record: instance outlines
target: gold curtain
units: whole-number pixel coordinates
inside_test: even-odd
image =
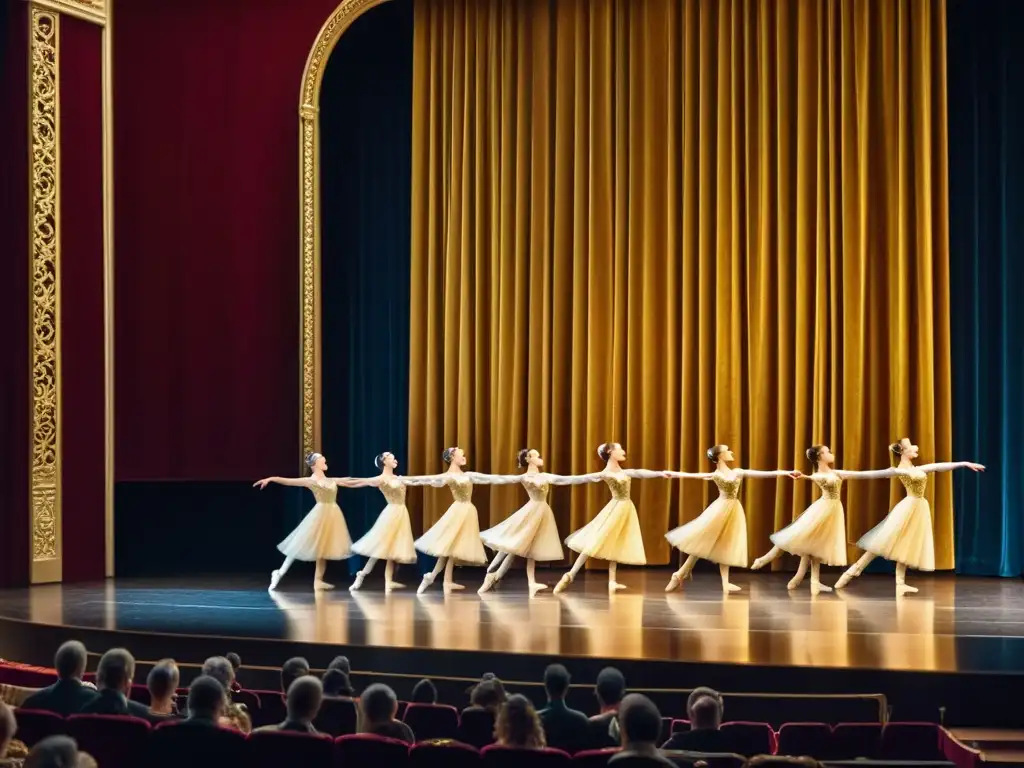
[[[441,450],[457,443],[467,451],[471,468],[509,474],[519,447],[537,447],[556,474],[598,471],[597,445],[621,441],[633,466],[707,471],[706,448],[729,443],[743,467],[810,469],[803,451],[819,441],[833,446],[840,469],[887,467],[889,442],[908,435],[921,445],[922,461],[951,459],[944,2],[933,0],[416,0],[414,33],[412,254],[409,471],[442,472]],[[665,531],[698,515],[714,488],[697,481],[640,480],[633,485],[650,564],[670,561]],[[812,499],[811,483],[749,479],[744,494],[752,556],[769,548],[768,534],[791,521]],[[847,482],[848,537],[855,542],[903,493],[897,482]],[[590,519],[608,498],[604,485],[554,490],[552,501],[564,536]],[[938,567],[953,566],[952,489],[948,473],[933,480]],[[526,498],[519,487],[476,489],[482,527],[510,515]],[[451,502],[447,491],[427,490],[423,524],[429,526]]]

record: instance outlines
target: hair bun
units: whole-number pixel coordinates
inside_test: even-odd
[[[450,464],[454,455],[455,447],[447,447],[442,453],[442,459],[446,464]]]
[[[709,461],[714,462],[715,460],[715,448],[709,448],[706,452],[706,456]]]
[[[903,450],[902,441],[897,441],[890,444],[889,448],[890,452],[896,455],[901,455]]]
[[[605,442],[598,447],[597,452],[599,459],[606,462],[609,460],[611,454],[611,450],[614,443],[610,442]]]
[[[516,457],[516,462],[518,467],[522,467],[526,466],[528,458],[529,453],[531,449],[523,448],[518,451]]]

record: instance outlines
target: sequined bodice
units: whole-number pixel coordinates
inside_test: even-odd
[[[720,472],[715,472],[713,476],[714,481],[720,492],[720,497],[728,499],[738,499],[742,476],[738,472],[731,477],[727,476]]]
[[[842,483],[842,479],[839,475],[830,472],[828,473],[817,473],[811,476],[813,481],[821,490],[823,498],[839,501]]]
[[[897,473],[900,480],[904,486],[909,497],[923,498],[926,490],[928,477],[925,472],[915,469],[901,470]]]
[[[473,485],[468,478],[450,475],[446,479],[446,483],[451,491],[455,502],[466,503],[471,502]]]
[[[613,500],[622,501],[630,500],[630,490],[631,480],[629,476],[624,474],[605,474],[604,479],[611,492]]]
[[[530,478],[525,474],[522,483],[531,501],[538,502],[546,502],[548,495],[550,486],[548,483]]]
[[[322,483],[314,480],[310,487],[318,504],[335,504],[337,496],[337,484],[331,480],[326,480]]]
[[[404,505],[406,496],[406,486],[399,478],[393,477],[383,477],[380,483],[379,488],[385,499],[389,505]]]

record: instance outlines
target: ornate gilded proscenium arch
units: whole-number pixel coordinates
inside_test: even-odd
[[[299,106],[301,287],[300,292],[301,398],[301,440],[304,454],[319,449],[321,434],[321,236],[320,203],[319,106],[324,71],[328,60],[340,37],[357,18],[370,9],[389,0],[343,0],[321,28],[308,56],[302,80]]]

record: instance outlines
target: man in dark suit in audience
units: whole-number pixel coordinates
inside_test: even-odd
[[[201,675],[193,680],[190,686],[187,703],[188,707],[188,717],[172,727],[179,728],[189,727],[200,728],[219,728],[219,724],[225,712],[226,702],[226,695],[223,687],[219,681],[212,677]]]
[[[723,711],[723,702],[720,694],[713,689],[706,687],[699,687],[690,694],[687,704],[687,712],[691,725],[691,731],[674,734],[661,748],[668,750],[681,750],[706,753],[729,753],[733,751],[729,744],[727,734],[720,730]]]
[[[61,645],[55,656],[55,665],[59,680],[49,687],[41,689],[27,698],[20,706],[25,709],[42,710],[66,716],[80,712],[82,708],[96,699],[99,695],[95,689],[82,683],[87,661],[86,649],[83,644],[77,641],[68,641]]]
[[[151,670],[147,678],[147,686],[150,695],[149,718],[154,724],[167,720],[173,720],[180,719],[175,700],[175,693],[180,680],[180,673],[174,659],[164,659],[157,663]]]
[[[538,713],[544,728],[547,745],[573,753],[586,749],[589,745],[590,726],[586,715],[579,711],[569,708],[565,702],[571,679],[568,671],[562,664],[551,664],[544,671],[544,686],[548,701],[548,705]]]
[[[280,724],[261,727],[256,731],[283,731],[310,734],[318,734],[312,723],[319,711],[323,700],[323,691],[321,681],[314,676],[305,676],[299,678],[292,683],[288,690],[287,697],[287,719]]]
[[[675,764],[661,753],[656,745],[661,733],[661,714],[652,701],[642,694],[631,694],[622,699],[617,716],[622,747],[621,751],[611,756],[608,762],[609,767],[614,765],[618,768],[675,768]]]
[[[129,699],[135,666],[134,657],[125,649],[116,648],[107,651],[101,658],[97,670],[97,686],[99,690],[99,695],[80,710],[82,714],[128,715],[149,720],[151,715],[147,707]]]
[[[594,690],[600,706],[600,714],[590,717],[590,747],[594,749],[619,746],[617,719],[620,704],[625,693],[626,682],[622,673],[616,668],[608,667],[599,671]]]

